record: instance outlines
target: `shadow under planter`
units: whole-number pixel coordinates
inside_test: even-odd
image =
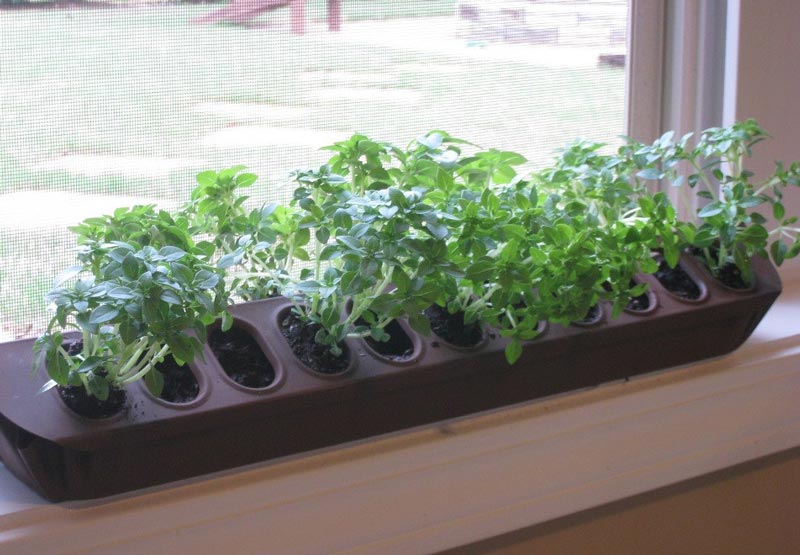
[[[667,292],[654,276],[638,276],[650,285],[655,306],[645,314],[624,313],[614,321],[606,318],[590,327],[549,325],[537,339],[525,343],[520,361],[510,367],[504,359],[505,340],[489,329],[483,342],[470,351],[453,347],[435,337],[418,337],[403,324],[417,348],[413,364],[396,364],[381,357],[362,340],[346,340],[353,363],[347,372],[330,376],[311,371],[296,359],[277,322],[290,304],[283,298],[241,304],[232,308],[235,329],[244,332],[272,372],[263,387],[251,387],[230,377],[230,360],[217,360],[211,346],[190,366],[199,383],[198,397],[183,405],[154,398],[144,387],[130,387],[124,409],[110,418],[91,420],[76,416],[53,389],[37,396],[46,376],[31,376],[32,339],[0,344],[0,458],[15,475],[50,500],[98,498],[380,434],[598,384],[731,352],[747,339],[780,292],[780,278],[768,262],[755,259],[756,287],[747,293],[733,292],[715,283],[689,256],[680,261],[707,292],[702,302],[687,302]]]

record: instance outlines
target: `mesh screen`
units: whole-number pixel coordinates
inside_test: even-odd
[[[54,1],[0,0],[0,340],[37,334],[48,321],[44,297],[58,271],[73,264],[73,241],[67,227],[86,217],[107,213],[121,205],[156,203],[171,209],[188,197],[198,171],[242,164],[261,177],[251,192],[251,204],[288,197],[292,191],[285,178],[293,168],[318,166],[330,157],[318,148],[357,132],[401,145],[430,129],[440,129],[483,146],[519,151],[536,167],[552,158],[555,149],[580,136],[615,144],[623,130],[625,37],[628,6],[626,0],[354,0],[330,1],[232,0],[228,2],[155,3],[148,0]]]

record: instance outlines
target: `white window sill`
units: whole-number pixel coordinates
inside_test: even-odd
[[[37,497],[0,466],[0,553],[80,553],[84,554],[135,553],[283,553],[412,554],[431,553],[506,533],[800,446],[800,271],[784,272],[784,292],[746,344],[731,355],[638,378],[351,444],[100,502],[51,504]]]

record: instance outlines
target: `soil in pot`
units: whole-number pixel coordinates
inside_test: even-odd
[[[101,419],[110,417],[120,412],[125,404],[127,396],[125,390],[117,388],[111,388],[107,400],[101,400],[94,396],[89,394],[83,386],[57,386],[56,388],[65,405],[78,415],[92,419]],[[80,340],[65,342],[62,347],[71,355],[75,355],[81,352],[84,343]]]
[[[88,394],[83,386],[58,386],[57,389],[59,394],[66,405],[70,409],[81,416],[92,419],[101,419],[110,417],[120,412],[125,404],[126,398],[126,394],[125,390],[117,388],[111,388],[107,400],[101,400],[94,396]]]
[[[647,291],[638,296],[630,298],[625,308],[626,310],[634,312],[644,312],[650,309],[651,301]],[[606,291],[611,292],[612,288],[611,284],[605,281],[602,285]],[[631,280],[628,287],[632,288],[639,284],[636,280]]]
[[[483,339],[483,333],[479,322],[475,322],[465,325],[463,312],[458,312],[454,314],[450,314],[447,309],[438,305],[432,305],[423,312],[430,322],[432,331],[438,336],[450,344],[462,347],[473,347],[478,345]]]
[[[344,372],[350,366],[350,353],[346,345],[342,345],[343,353],[338,356],[333,353],[327,345],[321,345],[314,340],[320,328],[318,324],[304,322],[293,313],[289,312],[280,322],[280,329],[282,334],[286,339],[296,357],[305,365],[320,373],[332,375]]]
[[[574,323],[581,326],[585,326],[594,324],[598,322],[601,316],[600,306],[596,304],[591,306],[584,317],[582,319],[575,322]]]
[[[660,259],[658,270],[653,274],[665,289],[674,295],[684,299],[693,300],[699,299],[701,295],[701,290],[697,284],[679,265],[671,269],[664,259]]]
[[[191,402],[198,396],[200,388],[198,380],[187,364],[179,366],[172,356],[168,356],[161,362],[156,365],[156,370],[161,372],[164,381],[162,390],[159,396],[162,400],[173,403],[182,404]]]
[[[412,358],[414,353],[414,344],[397,320],[393,320],[384,328],[390,338],[387,342],[377,341],[369,336],[364,338],[367,344],[377,353],[384,358],[398,362],[406,361]],[[359,319],[355,325],[366,325],[366,323]]]
[[[209,335],[208,344],[226,374],[235,382],[243,386],[251,388],[264,388],[272,384],[275,379],[275,371],[258,344],[249,333],[235,326],[224,332],[220,329],[214,329]]]
[[[712,275],[717,280],[724,285],[732,289],[745,290],[750,289],[752,286],[745,281],[738,267],[732,263],[728,263],[721,267],[717,273],[710,272],[703,251],[695,248],[692,253]],[[711,247],[710,252],[711,256],[715,258],[718,254],[718,249]]]
[[[720,269],[714,277],[725,285],[733,289],[747,290],[752,287],[743,278],[740,269],[735,264],[729,263]]]
[[[643,312],[649,310],[651,306],[651,300],[647,292],[646,292],[638,296],[630,298],[625,308],[630,311],[639,312]],[[635,282],[631,282],[631,288],[637,284]]]

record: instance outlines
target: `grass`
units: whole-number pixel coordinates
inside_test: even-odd
[[[219,8],[218,4],[145,6],[104,10],[29,10],[0,13],[0,167],[3,171],[0,194],[22,190],[67,190],[93,194],[124,194],[179,202],[193,186],[193,175],[204,169],[243,163],[263,178],[256,199],[287,198],[290,192],[278,178],[296,167],[322,164],[329,155],[306,146],[259,146],[224,148],[208,146],[202,139],[221,130],[250,125],[286,125],[340,133],[343,138],[355,131],[402,144],[433,127],[488,146],[518,150],[536,165],[550,159],[555,148],[580,135],[611,142],[622,130],[624,76],[621,70],[586,67],[549,67],[464,56],[435,49],[420,51],[340,41],[316,23],[304,37],[289,35],[287,10],[262,17],[263,28],[191,24],[193,18]],[[58,269],[71,265],[70,239],[66,230],[47,228],[4,233],[0,247],[0,322],[33,323],[36,332],[46,317],[41,298]],[[65,155],[136,156],[197,161],[154,178],[119,173],[97,177],[41,168],[42,164]],[[343,2],[345,21],[453,14],[455,0],[420,0],[407,2],[352,0]],[[257,116],[210,113],[197,108],[210,103],[267,104],[306,109],[302,119],[269,123]],[[333,87],[366,88],[387,92],[373,100],[328,100],[318,94]],[[420,99],[415,104],[392,100],[387,93],[396,89],[411,91]],[[313,0],[306,9],[310,21],[324,19],[324,0]],[[409,36],[410,43],[428,40],[425,36]]]

